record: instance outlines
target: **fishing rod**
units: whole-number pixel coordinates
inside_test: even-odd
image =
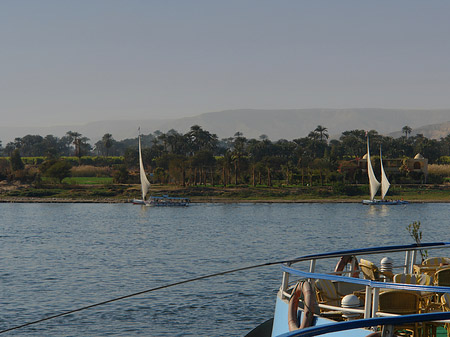
[[[172,287],[197,281],[220,276],[237,272],[249,270],[263,267],[286,263],[294,262],[296,260],[284,260],[280,261],[276,261],[263,263],[244,267],[237,268],[229,270],[206,275],[201,276],[172,283],[141,291],[119,297],[100,302],[64,312],[26,323],[3,330],[0,331],[0,335],[1,334],[33,325],[46,321],[71,314],[89,309],[125,299],[152,292]]]

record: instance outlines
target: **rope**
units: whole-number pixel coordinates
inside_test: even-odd
[[[277,261],[275,262],[271,262],[233,269],[212,274],[200,276],[198,277],[180,281],[173,283],[137,292],[97,303],[64,312],[33,321],[29,322],[0,331],[0,334],[19,329],[46,321],[74,313],[89,309],[114,302],[159,290],[165,289],[176,286],[197,281],[224,275],[232,273],[274,265],[288,262],[290,261]]]

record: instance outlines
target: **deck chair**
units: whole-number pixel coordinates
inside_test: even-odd
[[[443,311],[450,311],[450,293],[444,293],[441,297],[440,301],[441,301]],[[447,329],[447,336],[450,337],[450,323],[446,323],[445,326],[446,331]]]
[[[366,279],[375,280],[379,280],[379,270],[377,266],[373,263],[370,261],[364,259],[360,259],[359,266],[360,269],[363,274],[365,280]]]
[[[416,275],[416,284],[423,285],[432,285],[433,283],[433,279],[430,275],[424,274],[418,274],[420,275]]]
[[[414,292],[403,291],[399,290],[387,290],[379,294],[379,311],[387,313],[404,315],[411,314],[415,314],[419,312],[419,308],[420,296]],[[414,324],[408,324],[397,326],[395,328],[395,333],[400,336],[402,330],[413,331],[414,336],[418,336],[419,327],[418,322]]]
[[[450,265],[450,259],[445,257],[434,257],[430,258],[427,258],[427,259],[423,261],[422,265],[430,266],[449,265]]]
[[[416,284],[416,275],[414,274],[406,274],[403,273],[399,274],[395,274],[393,278],[393,282],[396,283],[412,284]]]
[[[321,279],[317,279],[315,282],[316,291],[318,303],[336,306],[340,306],[340,302],[341,296],[337,291],[335,285],[329,280]]]
[[[443,268],[445,269],[441,269],[437,270],[434,276],[435,285],[440,286],[450,286],[450,268]]]

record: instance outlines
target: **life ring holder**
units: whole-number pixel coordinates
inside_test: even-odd
[[[292,292],[291,297],[289,302],[288,313],[288,319],[289,331],[293,331],[304,328],[308,327],[313,326],[314,318],[314,313],[317,305],[316,303],[315,294],[312,287],[310,283],[306,281],[302,281],[304,282],[297,283]],[[302,294],[303,296],[303,301],[304,305],[301,324],[299,324],[297,313],[298,309],[299,300]]]
[[[345,268],[347,264],[350,264],[352,271],[351,276],[357,278],[359,277],[359,273],[360,273],[358,262],[355,256],[353,255],[346,255],[341,257],[336,266],[334,271],[337,275],[341,275],[343,274],[338,272],[342,272]]]

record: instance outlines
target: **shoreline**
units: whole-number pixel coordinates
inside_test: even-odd
[[[362,200],[354,200],[348,199],[344,200],[334,199],[306,199],[298,200],[260,199],[251,200],[245,199],[233,199],[211,198],[195,198],[191,200],[190,204],[219,203],[227,204],[238,203],[271,203],[275,204],[278,203],[283,204],[290,203],[294,204],[309,203],[334,203],[339,204],[358,203],[362,204]],[[106,198],[98,199],[75,199],[53,198],[17,198],[11,197],[13,198],[1,198],[0,203],[66,203],[83,204],[81,203],[91,204],[95,203],[102,204],[119,204],[132,203],[132,199],[110,199]],[[450,203],[450,200],[429,199],[419,200],[410,200],[408,204],[431,203]]]

